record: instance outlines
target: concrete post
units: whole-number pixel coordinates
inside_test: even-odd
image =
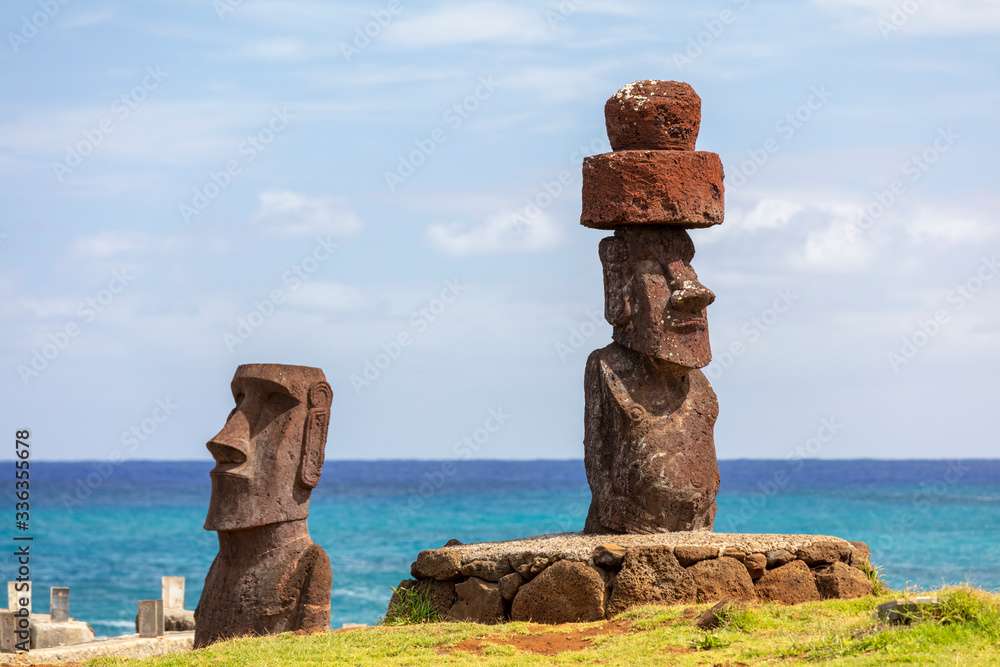
[[[17,611],[21,606],[23,601],[29,615],[32,611],[32,590],[30,581],[7,581],[8,599],[8,609],[11,611]]]
[[[50,615],[52,623],[62,623],[70,620],[70,587],[50,587]]]
[[[17,635],[16,630],[17,623],[15,615],[13,611],[0,611],[0,652],[7,653],[12,653],[16,652]]]
[[[183,576],[162,576],[161,581],[162,597],[163,605],[165,610],[180,610],[184,608],[185,580]]]
[[[140,600],[138,607],[138,635],[145,638],[162,636],[165,630],[165,626],[163,600]]]

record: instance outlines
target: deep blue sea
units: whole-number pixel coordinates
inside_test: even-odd
[[[722,461],[722,485],[716,527],[717,531],[823,533],[869,542],[886,579],[894,587],[926,588],[965,581],[992,590],[1000,589],[1000,461],[793,461]],[[384,611],[392,587],[408,575],[409,564],[418,551],[456,538],[466,543],[580,529],[590,501],[582,461],[330,462],[314,495],[310,523],[314,540],[329,552],[334,568],[333,624],[376,622]],[[138,599],[159,597],[161,574],[187,577],[186,607],[194,608],[216,547],[216,535],[201,529],[209,493],[209,462],[39,463],[32,463],[34,609],[47,611],[49,585],[70,585],[72,616],[90,622],[99,636],[130,632]],[[7,558],[3,577],[12,578],[15,564]]]

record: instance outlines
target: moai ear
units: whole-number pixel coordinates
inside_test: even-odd
[[[621,238],[612,236],[602,239],[599,245],[599,255],[602,262],[604,273],[605,303],[605,316],[607,321],[614,326],[619,326],[625,324],[631,315],[631,305],[629,301],[629,259],[627,242]]]
[[[328,382],[316,383],[309,389],[308,396],[309,405],[306,419],[303,442],[303,448],[299,474],[301,483],[308,488],[314,488],[319,482],[325,458],[325,451],[333,392]]]

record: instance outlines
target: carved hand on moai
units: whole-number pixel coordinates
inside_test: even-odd
[[[586,532],[645,532],[710,529],[714,520],[718,478],[713,432],[717,411],[715,394],[700,369],[711,361],[706,312],[716,295],[701,283],[691,265],[695,248],[686,230],[722,224],[724,215],[723,167],[717,154],[693,150],[700,126],[700,98],[688,84],[668,81],[640,81],[621,88],[605,105],[606,128],[614,151],[584,159],[582,225],[598,229],[615,229],[615,234],[600,241],[599,254],[604,269],[605,317],[614,328],[612,345],[594,352],[588,361],[585,382],[586,406],[585,461],[593,497]]]

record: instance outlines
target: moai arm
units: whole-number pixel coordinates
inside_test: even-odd
[[[328,555],[322,547],[313,544],[303,556],[303,565],[306,569],[306,574],[300,601],[300,620],[298,624],[299,628],[306,631],[321,631],[327,629],[330,624],[330,596],[332,584],[332,571]]]

